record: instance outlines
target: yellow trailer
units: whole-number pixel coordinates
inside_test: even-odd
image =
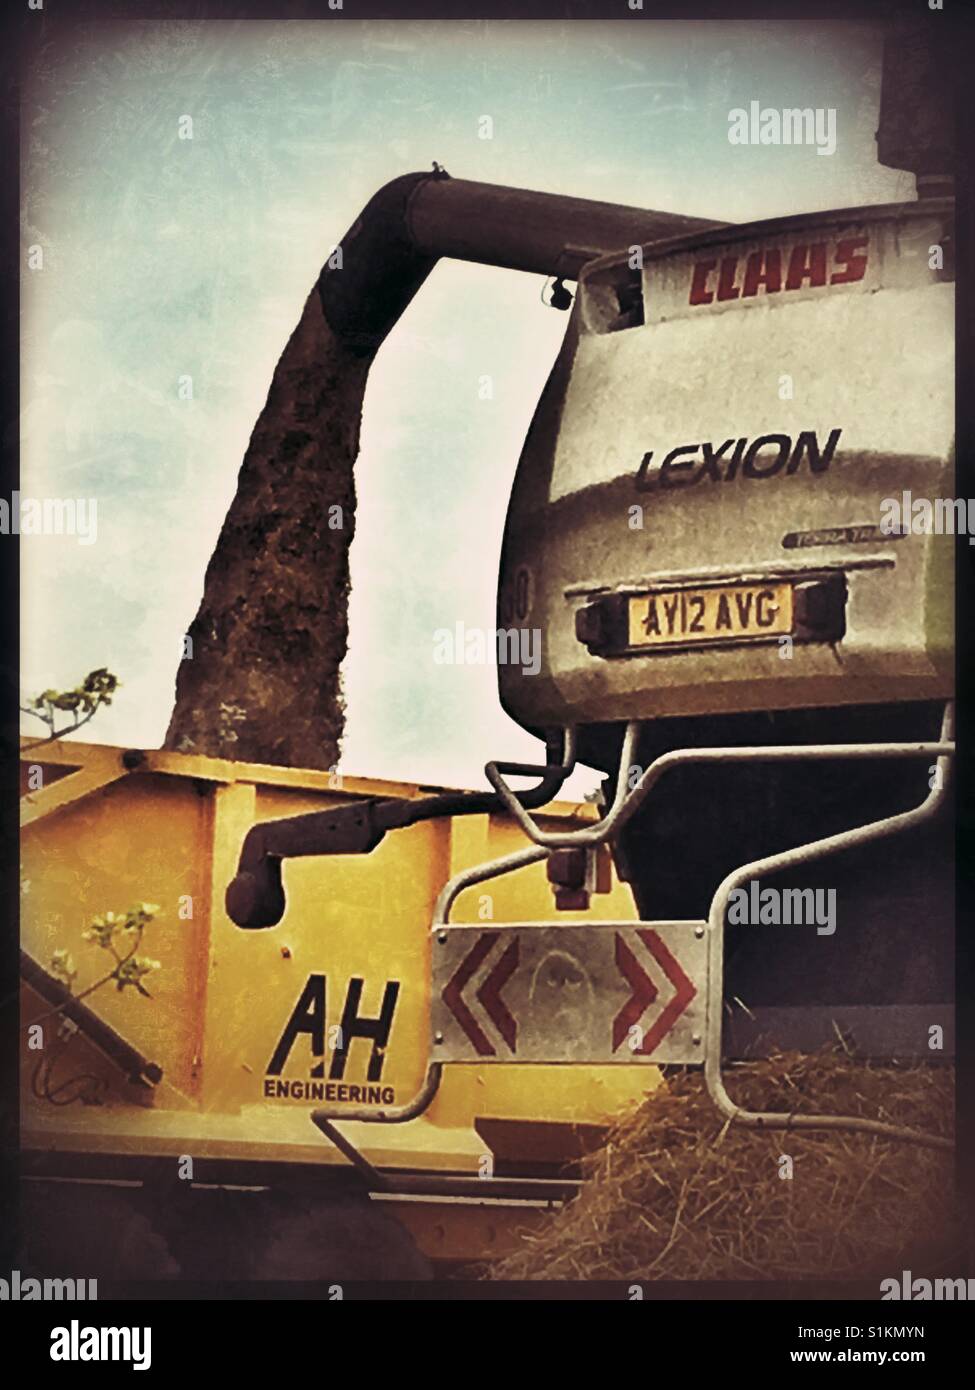
[[[69,1228],[80,1246],[92,1248],[83,1213],[64,1214],[65,1202],[93,1212],[107,1193],[89,1184],[116,1184],[97,1227],[129,1227],[141,1193],[164,1193],[145,1219],[172,1254],[163,1210],[191,1208],[185,1193],[248,1188],[275,1194],[301,1193],[296,1226],[328,1245],[308,1211],[339,1192],[365,1200],[369,1171],[397,1178],[369,1195],[372,1211],[392,1213],[429,1260],[470,1262],[505,1250],[545,1207],[572,1192],[563,1179],[581,1152],[614,1118],[660,1084],[655,1065],[471,1064],[445,1067],[437,1094],[425,1112],[401,1124],[344,1123],[339,1128],[359,1168],[310,1122],[313,1110],[394,1112],[420,1090],[431,1054],[431,925],[436,897],[453,874],[525,847],[525,834],[506,813],[434,818],[398,831],[369,854],[289,860],[285,869],[288,909],[274,931],[242,932],[227,916],[224,900],[245,836],[255,824],[373,798],[413,800],[438,789],[164,752],[23,740],[22,892],[22,1131],[28,1226],[54,1210],[61,1250]],[[461,891],[451,914],[453,923],[591,922],[597,907],[556,912],[544,861]],[[160,965],[145,982],[151,998],[109,982],[87,993],[106,974],[106,954],[83,936],[92,919],[142,903],[159,907],[145,931],[143,950]],[[632,897],[599,850],[598,919],[634,920]],[[248,1241],[257,1274],[276,1269],[271,1251],[287,1224],[280,1208]],[[561,801],[547,805],[539,821],[550,829],[576,829],[597,819],[595,806]],[[231,1200],[213,1238],[221,1246],[248,1227],[250,1206]],[[388,1252],[356,1267],[369,1274],[410,1270]],[[67,952],[76,973],[68,991],[51,965],[57,952]],[[296,1258],[292,1249],[281,1267],[288,1275],[334,1268]]]

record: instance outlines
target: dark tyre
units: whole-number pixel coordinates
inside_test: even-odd
[[[160,1212],[158,1219],[180,1264],[184,1280],[218,1282],[246,1280],[275,1281],[415,1280],[432,1278],[430,1265],[416,1248],[408,1232],[362,1193],[341,1193],[331,1197],[222,1189],[174,1192],[167,1213]]]
[[[347,1280],[427,1280],[433,1278],[430,1263],[418,1250],[402,1224],[365,1197],[332,1201],[290,1199],[276,1203],[271,1228],[254,1264],[255,1279],[340,1281]]]
[[[70,1277],[118,1282],[170,1279],[181,1273],[165,1238],[156,1227],[140,1189],[90,1183],[44,1181],[27,1181],[22,1184],[20,1270],[34,1277]]]

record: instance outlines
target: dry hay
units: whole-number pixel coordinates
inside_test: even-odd
[[[722,1122],[706,1093],[701,1071],[669,1075],[666,1087],[616,1125],[604,1146],[584,1161],[585,1183],[578,1197],[523,1237],[518,1250],[490,1268],[489,1277],[506,1279],[767,1280],[879,1277],[901,1270],[913,1254],[915,1269],[933,1259],[943,1274],[960,1226],[953,1193],[954,1153],[852,1132],[756,1131]],[[865,1116],[947,1136],[952,1132],[954,1077],[950,1067],[866,1063],[829,1049],[814,1055],[786,1054],[725,1069],[731,1099],[745,1108]],[[780,1177],[782,1155],[793,1158],[794,1178]]]

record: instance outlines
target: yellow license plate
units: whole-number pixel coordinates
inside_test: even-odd
[[[791,583],[735,584],[655,592],[629,597],[629,647],[652,647],[729,642],[767,638],[790,634],[793,629],[793,588]]]

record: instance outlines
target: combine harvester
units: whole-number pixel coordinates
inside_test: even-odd
[[[930,122],[917,137],[895,43],[886,56],[879,158],[917,174],[918,199],[733,226],[452,179],[441,170],[399,178],[376,195],[344,240],[345,268],[319,280],[330,330],[347,343],[380,343],[443,255],[555,277],[554,306],[571,308],[566,337],[535,414],[514,482],[500,564],[498,631],[541,633],[541,671],[498,663],[503,708],[546,746],[538,765],[489,763],[490,792],[455,793],[348,780],[337,790],[328,774],[71,744],[43,750],[44,788],[26,797],[25,1015],[72,1034],[40,1086],[25,1030],[23,1143],[33,1211],[70,1205],[54,1178],[117,1183],[103,1226],[133,1210],[186,1273],[212,1273],[200,1247],[247,1248],[236,1271],[285,1277],[416,1272],[406,1231],[426,1258],[451,1263],[502,1254],[540,1211],[574,1192],[573,1163],[619,1113],[659,1085],[659,1065],[701,1066],[718,1113],[739,1124],[856,1129],[938,1143],[872,1120],[741,1111],[722,1065],[770,1044],[812,1049],[841,1033],[862,1056],[950,1057],[953,989],[950,814],[953,539],[885,525],[886,498],[953,496],[953,312],[950,147]],[[113,991],[70,1002],[46,965],[72,923],[140,899],[164,906],[145,948],[162,962],[152,1001]],[[603,808],[554,801],[578,761],[605,772]],[[760,909],[771,886],[804,920],[727,913],[736,889]],[[107,1103],[57,1107],[72,1076]]]

